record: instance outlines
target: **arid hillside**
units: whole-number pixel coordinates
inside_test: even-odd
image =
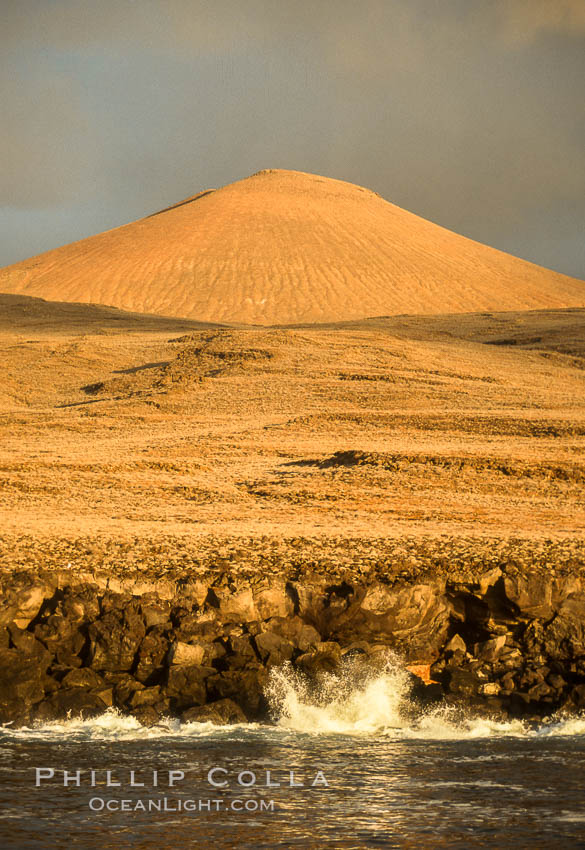
[[[470,240],[402,210],[366,189],[341,181],[293,171],[267,170],[214,191],[205,191],[156,214],[124,226],[32,258],[0,271],[0,292],[27,294],[52,300],[110,305],[129,310],[214,322],[261,324],[337,321],[385,315],[464,313],[488,310],[526,310],[585,306],[585,283],[539,267]]]
[[[75,304],[53,304],[30,298],[0,295],[0,341],[3,371],[0,393],[0,527],[4,567],[30,563],[35,558],[62,565],[72,558],[118,566],[131,556],[145,566],[176,563],[206,551],[245,558],[250,550],[323,552],[343,558],[353,551],[375,562],[391,541],[403,541],[407,565],[435,541],[455,544],[469,556],[516,540],[538,552],[550,545],[579,548],[585,518],[585,310],[390,318],[325,326],[220,327]]]

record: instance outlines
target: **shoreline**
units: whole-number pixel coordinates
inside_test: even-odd
[[[571,555],[528,568],[509,556],[505,564],[495,548],[492,562],[481,559],[464,569],[453,567],[406,571],[397,557],[383,565],[333,567],[313,560],[302,572],[294,563],[251,569],[252,557],[238,565],[224,558],[157,579],[152,570],[113,576],[111,570],[41,569],[35,566],[0,573],[3,605],[0,615],[0,722],[18,726],[68,717],[93,717],[112,707],[149,727],[164,717],[224,723],[266,720],[269,708],[265,692],[270,670],[286,665],[305,682],[309,691],[350,664],[358,679],[383,668],[388,655],[401,659],[409,699],[422,707],[446,705],[492,719],[538,721],[559,713],[573,715],[585,707],[585,576]],[[544,562],[553,550],[543,549]]]

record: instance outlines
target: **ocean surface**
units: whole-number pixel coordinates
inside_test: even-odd
[[[0,726],[0,848],[100,848],[302,848],[585,848],[585,718],[551,720],[539,727],[466,718],[445,710],[418,713],[405,699],[405,675],[390,664],[382,671],[365,677],[348,670],[338,676],[327,676],[313,690],[286,667],[273,672],[269,693],[275,722],[222,727],[169,720],[149,729],[112,711],[92,720],[71,720],[21,729]]]

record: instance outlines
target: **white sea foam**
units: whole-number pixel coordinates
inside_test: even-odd
[[[581,736],[585,735],[585,716],[581,715],[576,717],[565,719],[561,721],[545,725],[541,727],[537,730],[537,734],[544,736]]]
[[[402,709],[408,688],[408,673],[389,658],[383,666],[375,671],[369,671],[358,663],[348,661],[339,673],[323,673],[314,684],[288,664],[272,669],[267,694],[278,727],[301,732],[331,734],[373,734],[389,728],[401,728],[404,724]]]
[[[408,699],[408,676],[396,659],[389,657],[381,668],[368,671],[358,663],[349,662],[337,673],[323,673],[315,685],[289,665],[273,669],[267,692],[278,727],[296,732],[314,734],[375,735],[379,737],[432,740],[466,740],[493,737],[521,737],[585,735],[585,717],[553,720],[535,727],[519,720],[501,721],[479,717],[463,717],[459,711],[443,706],[425,711],[417,710]]]
[[[312,736],[364,736],[391,739],[438,740],[465,740],[512,737],[524,738],[585,736],[585,715],[569,718],[554,718],[537,726],[526,724],[519,720],[501,721],[478,717],[468,717],[445,706],[423,711],[408,700],[409,675],[395,658],[388,657],[385,662],[370,670],[358,660],[349,661],[336,673],[325,673],[312,682],[289,664],[272,669],[267,691],[274,724],[243,724],[216,726],[210,723],[182,723],[177,719],[167,717],[153,727],[142,726],[135,718],[112,709],[97,717],[89,719],[71,719],[35,724],[28,727],[12,728],[9,724],[0,728],[0,740],[15,739],[86,741],[119,741],[173,739],[226,739],[268,735],[275,739],[285,735],[308,734]]]
[[[225,735],[237,728],[252,730],[258,728],[258,724],[242,724],[238,727],[234,726],[216,726],[211,723],[181,723],[177,718],[163,718],[159,724],[148,727],[142,725],[132,716],[124,715],[115,709],[110,709],[101,715],[88,719],[78,718],[41,723],[12,729],[10,725],[0,726],[0,736],[6,738],[20,738],[38,740],[51,740],[62,739],[70,741],[130,741],[134,740],[179,739]]]

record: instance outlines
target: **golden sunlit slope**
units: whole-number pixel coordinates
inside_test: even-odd
[[[326,556],[342,563],[348,557],[394,566],[405,555],[389,554],[388,540],[451,541],[466,562],[484,563],[485,547],[479,540],[528,541],[532,551],[549,541],[567,542],[574,563],[582,563],[585,512],[585,310],[545,311],[376,319],[307,327],[212,327],[193,322],[0,295],[0,318],[8,311],[10,321],[0,323],[0,569],[35,563],[45,565],[51,548],[56,566],[96,557],[119,569],[119,544],[138,553],[151,546],[149,556],[127,555],[142,568],[165,570],[171,554],[185,569],[184,544],[197,559],[201,551],[241,550],[238,558],[264,569],[254,552],[273,543],[279,558],[299,557],[308,570]],[[67,557],[58,540],[70,540],[76,554]]]
[[[0,271],[0,290],[57,300],[106,304],[130,310],[209,321],[265,324],[348,320],[381,315],[455,313],[489,310],[520,310],[585,306],[585,283],[542,268],[467,239],[394,206],[367,189],[343,182],[294,171],[268,170],[215,191],[204,192],[139,221],[48,252]]]

